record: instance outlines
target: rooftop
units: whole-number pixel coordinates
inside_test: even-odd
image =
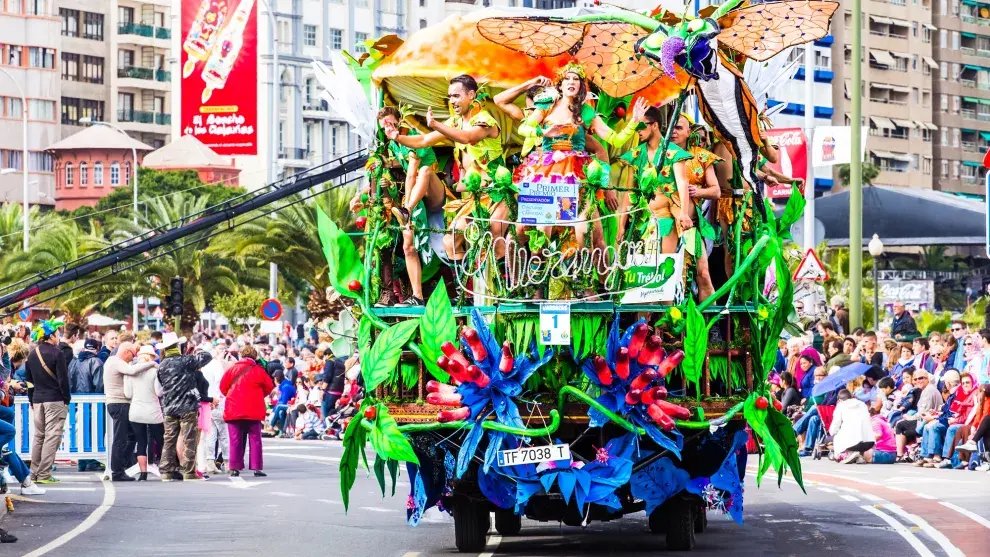
[[[114,149],[152,151],[153,147],[132,138],[110,127],[101,125],[92,125],[68,137],[49,146],[47,150],[101,149]]]
[[[144,159],[143,165],[148,168],[164,169],[169,168],[211,168],[215,167],[232,168],[231,162],[218,154],[200,141],[191,135],[184,135],[147,155]]]

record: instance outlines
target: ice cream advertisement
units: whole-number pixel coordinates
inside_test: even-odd
[[[258,63],[257,32],[257,10],[255,0],[182,0],[181,29],[181,134],[192,135],[221,155],[257,155],[257,85]]]

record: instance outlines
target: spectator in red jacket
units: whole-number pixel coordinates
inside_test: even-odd
[[[256,477],[264,477],[262,451],[262,422],[266,415],[265,397],[274,389],[274,383],[264,368],[256,363],[257,352],[253,345],[245,345],[239,352],[240,359],[225,372],[220,382],[220,391],[225,397],[224,419],[227,424],[230,440],[230,458],[229,469],[232,476],[238,476],[244,467],[245,438],[250,445],[250,467]]]

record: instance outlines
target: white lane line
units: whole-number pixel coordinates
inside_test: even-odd
[[[838,486],[835,488],[846,493],[859,494],[861,490],[860,490],[853,488],[841,486]]]
[[[937,497],[932,496],[921,492],[914,492],[915,495],[923,499],[930,500],[937,500]]]
[[[860,499],[851,495],[843,494],[839,497],[847,501],[852,502],[858,502],[861,500]]]
[[[933,553],[904,525],[889,515],[870,505],[861,505],[861,508],[875,515],[884,521],[907,541],[917,552],[922,557],[935,557]]]
[[[420,552],[408,552],[404,554],[403,553],[402,557],[418,557],[421,555]]]
[[[499,547],[502,537],[496,533],[488,536],[485,550],[479,554],[479,557],[492,557]],[[490,517],[491,523],[494,524],[495,520],[495,515],[491,512]]]
[[[300,495],[293,493],[277,491],[272,491],[274,492],[270,492],[269,491],[270,495],[286,497],[299,497]]]
[[[48,553],[55,549],[59,548],[90,529],[106,514],[113,505],[115,501],[115,489],[111,481],[101,480],[104,491],[104,496],[103,501],[100,506],[91,513],[84,521],[68,532],[45,545],[25,555],[24,557],[39,557]]]
[[[820,491],[827,493],[834,494],[838,492],[834,489],[829,488],[825,487],[818,487],[817,489]]]
[[[944,534],[937,530],[922,518],[906,511],[898,505],[890,503],[883,505],[883,507],[916,524],[930,537],[939,544],[949,557],[961,557],[965,554],[955,546],[952,543]]]
[[[344,504],[342,502],[326,499],[318,499],[315,501],[329,504],[342,505]]]
[[[952,503],[943,501],[940,501],[940,504],[957,512],[971,519],[985,527],[990,529],[990,521],[983,517],[966,509]]]
[[[265,452],[263,456],[267,457],[271,456],[276,457],[297,459],[304,460],[309,460],[319,462],[338,462],[342,459],[338,457],[333,457],[313,455],[303,455],[297,454]]]
[[[376,512],[385,512],[383,513],[397,512],[393,509],[390,509],[374,507],[360,507],[360,509],[365,510]]]
[[[879,497],[872,494],[865,492],[861,492],[860,496],[868,500],[873,502],[880,503],[885,502],[885,500]]]
[[[44,491],[88,491],[96,491],[97,488],[70,487],[58,486],[46,486]]]

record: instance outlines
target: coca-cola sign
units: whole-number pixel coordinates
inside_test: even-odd
[[[808,178],[807,143],[806,136],[801,128],[774,128],[766,131],[766,135],[778,145],[778,159],[776,163],[768,164],[767,167],[782,175],[807,182]],[[779,184],[767,184],[767,196],[773,199],[785,199],[790,197],[793,188],[791,183],[778,180]]]

